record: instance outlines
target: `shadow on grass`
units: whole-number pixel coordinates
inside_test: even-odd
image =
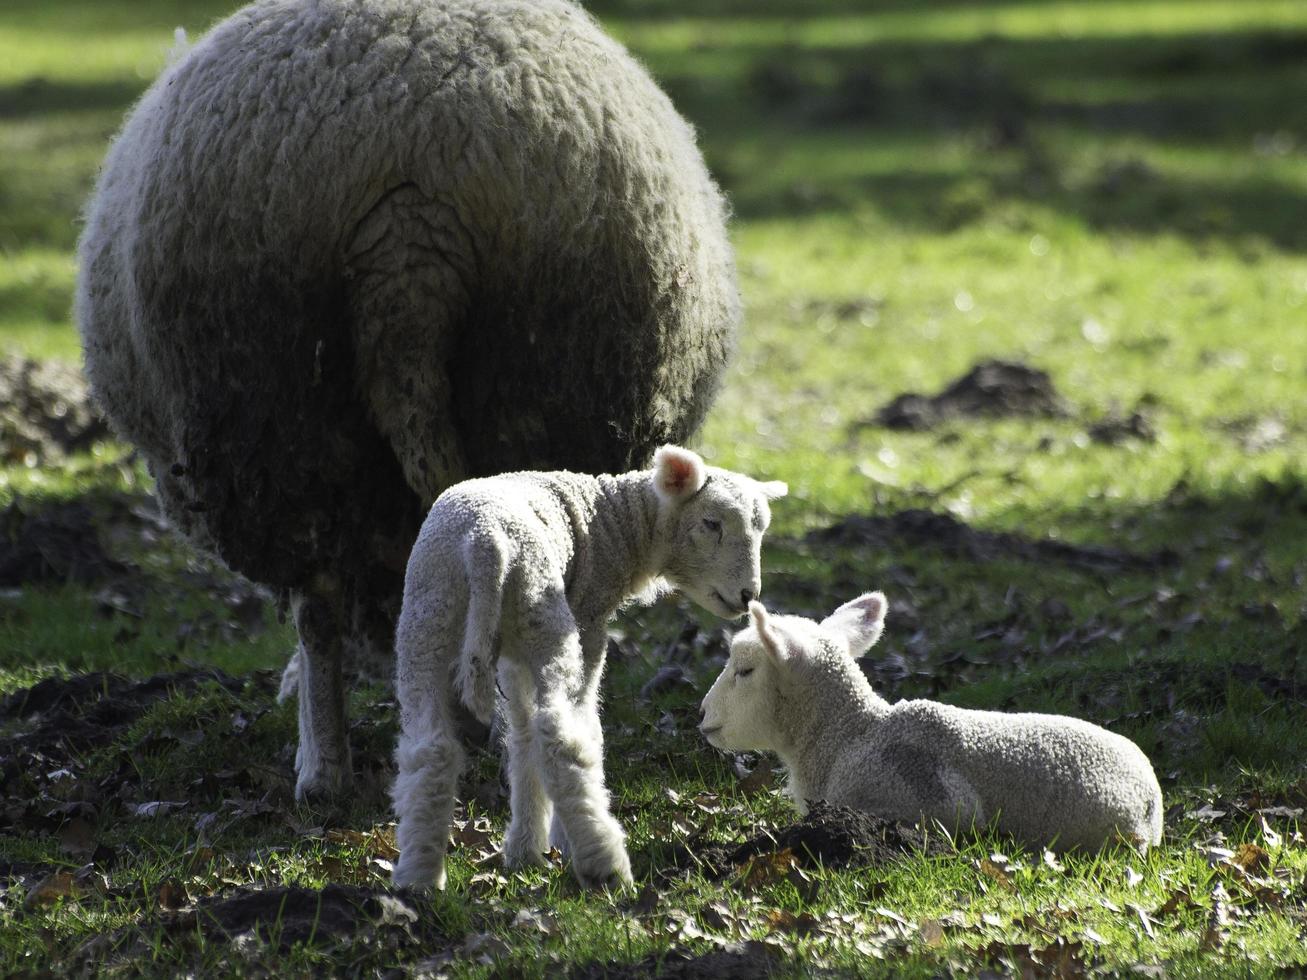
[[[65,80],[52,80],[39,75],[13,84],[0,86],[0,119],[15,119],[33,117],[49,113],[112,109],[117,108],[125,111],[144,91],[148,83],[144,81],[107,80],[92,82],[76,82]]]

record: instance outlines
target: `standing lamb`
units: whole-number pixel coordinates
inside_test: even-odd
[[[141,449],[171,522],[238,572],[271,587],[292,609],[302,648],[294,667],[301,704],[297,796],[339,793],[350,779],[343,664],[349,657],[390,656],[407,555],[426,509],[440,492],[461,479],[520,469],[625,470],[697,429],[714,395],[741,312],[723,205],[687,126],[643,69],[578,6],[565,0],[260,0],[225,19],[166,69],[131,112],[104,163],[80,243],[76,311],[93,391],[119,433]]]
[[[1082,720],[1056,715],[969,710],[920,699],[889,705],[874,692],[854,658],[864,654],[881,635],[886,608],[885,596],[875,591],[843,605],[820,624],[799,617],[769,616],[759,602],[750,604],[752,626],[735,637],[727,665],[703,701],[701,731],[712,745],[725,750],[775,750],[789,771],[789,793],[802,811],[806,801],[819,799],[850,805],[889,819],[936,820],[953,831],[995,822],[997,829],[1032,845],[1095,849],[1121,837],[1144,849],[1161,841],[1161,791],[1149,760],[1132,741]]]
[[[694,452],[668,445],[656,452],[653,470],[598,477],[569,473],[519,473],[461,483],[441,495],[424,523],[409,562],[397,635],[397,688],[402,728],[396,753],[399,771],[393,790],[401,853],[393,874],[398,885],[445,887],[444,859],[456,789],[465,758],[451,714],[458,700],[484,721],[495,708],[496,676],[507,698],[508,762],[512,815],[503,847],[509,867],[544,863],[551,805],[555,808],[556,841],[568,844],[574,873],[586,885],[632,880],[622,829],[609,811],[602,770],[602,736],[598,711],[599,684],[607,645],[606,624],[621,603],[650,597],[670,585],[718,616],[741,617],[760,591],[760,546],[771,517],[768,500],[784,495],[786,487],[706,466]]]

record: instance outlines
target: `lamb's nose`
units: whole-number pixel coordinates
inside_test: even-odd
[[[706,709],[701,705],[698,710],[699,718],[701,723],[703,722],[706,716]]]
[[[741,591],[741,595],[742,605],[746,607],[755,599],[757,598],[757,594],[755,591],[746,588]]]

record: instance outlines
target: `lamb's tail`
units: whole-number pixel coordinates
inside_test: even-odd
[[[469,539],[464,548],[464,565],[468,573],[468,599],[464,638],[456,673],[456,682],[460,697],[467,708],[484,724],[490,724],[495,713],[497,656],[500,644],[500,620],[509,555],[509,542],[498,535]]]

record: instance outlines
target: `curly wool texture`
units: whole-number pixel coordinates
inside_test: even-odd
[[[133,110],[106,159],[82,236],[76,306],[92,388],[118,430],[144,451],[168,515],[185,531],[249,577],[285,590],[318,589],[340,604],[379,605],[393,614],[405,557],[426,505],[457,479],[509,470],[563,467],[594,472],[626,470],[697,427],[711,401],[740,315],[722,198],[706,172],[691,129],[641,68],[575,4],[552,0],[263,0],[225,19],[168,67]],[[319,588],[313,584],[324,571],[346,580]]]
[[[769,616],[755,603],[753,627],[735,636],[730,662],[705,699],[705,733],[719,747],[773,749],[790,773],[789,793],[802,810],[805,800],[821,799],[853,806],[886,818],[936,820],[953,830],[994,823],[998,830],[1035,846],[1097,849],[1121,837],[1143,849],[1161,841],[1162,795],[1150,761],[1131,740],[1087,722],[1066,716],[970,710],[921,699],[890,704],[876,694],[854,659],[878,638],[885,609],[884,596],[873,593],[845,605],[821,624],[797,617]],[[734,675],[745,663],[764,673],[774,686],[770,695],[746,691]],[[753,720],[752,726],[736,721],[746,711]]]
[[[460,483],[440,496],[425,522],[410,557],[397,636],[396,692],[402,713],[394,797],[401,853],[394,879],[401,885],[444,887],[444,857],[456,787],[465,759],[453,713],[459,700],[486,721],[493,710],[497,683],[505,694],[512,817],[503,852],[509,866],[543,863],[551,807],[556,817],[555,843],[569,852],[575,874],[586,884],[632,880],[621,827],[610,813],[602,769],[599,685],[608,641],[606,624],[619,605],[646,595],[662,579],[714,613],[739,617],[761,588],[760,547],[771,517],[768,500],[786,492],[784,486],[705,466],[697,454],[669,445],[657,451],[653,470],[598,477],[564,472],[511,474]]]

